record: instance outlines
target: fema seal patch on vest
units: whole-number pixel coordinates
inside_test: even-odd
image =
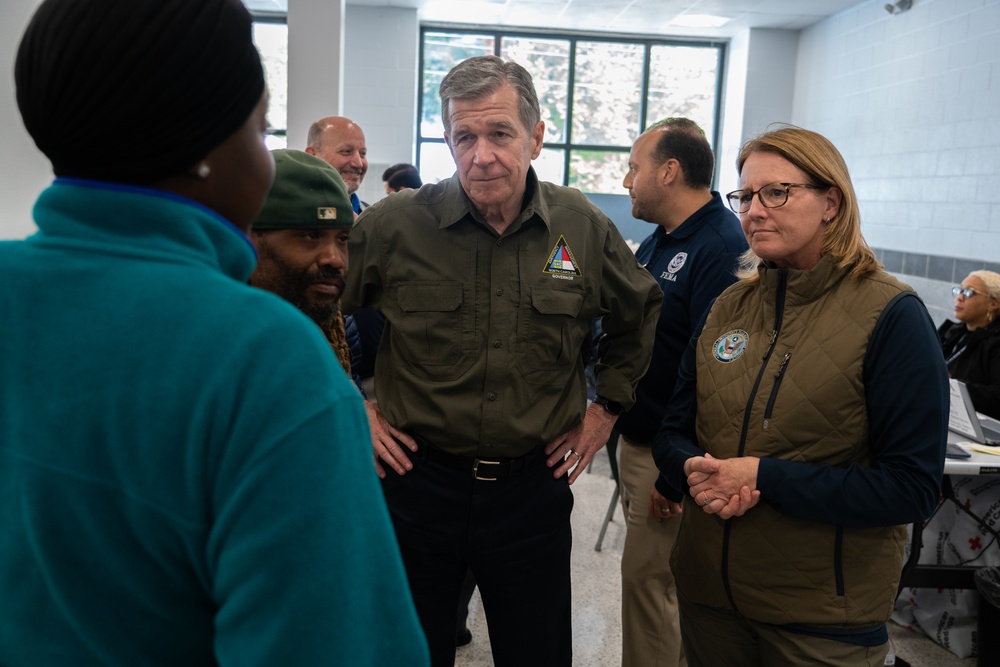
[[[731,330],[716,340],[713,346],[713,350],[716,360],[724,363],[728,363],[737,359],[745,352],[749,337],[746,331],[740,330]]]

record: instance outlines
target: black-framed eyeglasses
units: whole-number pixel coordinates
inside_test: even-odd
[[[969,287],[964,288],[960,286],[954,286],[951,291],[952,295],[957,298],[960,295],[964,297],[965,299],[969,299],[978,294],[982,294],[982,293],[973,288]]]
[[[756,194],[762,205],[767,208],[778,208],[787,202],[791,188],[803,188],[823,190],[829,187],[802,183],[772,183],[763,186],[756,191],[738,190],[728,193],[726,198],[730,207],[735,213],[742,214],[747,213],[751,207],[753,198]]]

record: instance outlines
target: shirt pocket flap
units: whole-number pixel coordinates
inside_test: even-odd
[[[540,313],[546,315],[559,315],[575,317],[580,313],[584,299],[583,293],[558,290],[535,291],[532,296],[532,306]]]
[[[439,283],[401,284],[398,289],[398,302],[401,309],[405,312],[448,312],[455,311],[462,303],[462,285],[458,282],[444,282]]]

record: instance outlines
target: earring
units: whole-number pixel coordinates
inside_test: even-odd
[[[195,170],[195,174],[198,178],[202,179],[206,179],[211,173],[211,169],[209,165],[205,163],[200,163]]]

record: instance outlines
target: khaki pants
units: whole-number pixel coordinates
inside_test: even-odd
[[[691,667],[810,667],[816,665],[839,667],[881,667],[888,652],[888,644],[872,647],[858,646],[834,640],[791,632],[774,625],[756,622],[737,616],[734,612],[695,603],[681,595],[679,599],[681,613],[684,648]]]
[[[367,400],[373,403],[377,404],[377,400],[375,394],[374,377],[362,379],[361,383]]]
[[[620,459],[619,473],[626,526],[626,535],[621,565],[622,579],[622,667],[681,667],[686,665],[681,644],[675,583],[669,564],[669,557],[677,537],[680,520],[679,515],[660,522],[648,514],[650,493],[659,474],[652,457],[650,448],[637,445],[621,436],[618,447]]]

